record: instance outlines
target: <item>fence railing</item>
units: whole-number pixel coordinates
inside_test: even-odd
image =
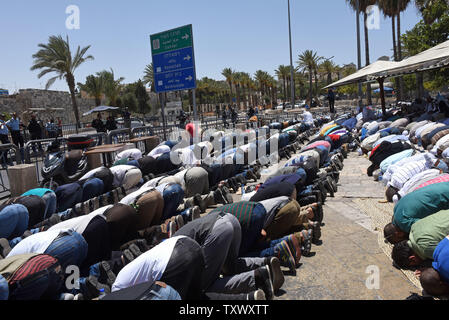
[[[0,199],[8,198],[10,187],[6,169],[6,165],[13,165],[12,160],[18,164],[24,162],[28,164],[35,164],[38,183],[42,181],[41,171],[48,147],[56,139],[52,138],[27,142],[22,150],[13,144],[0,145],[0,164],[2,164],[0,171]],[[172,133],[174,137],[180,129],[178,125],[166,125],[164,134],[164,126],[147,126],[130,129],[126,128],[110,131],[108,134],[104,133],[86,134],[94,140],[93,145],[114,144],[125,143],[134,138],[150,136],[158,136],[162,141],[165,140],[165,135],[169,140]],[[301,118],[301,113],[285,113],[281,114],[272,114],[258,115],[259,125],[275,122],[282,122]],[[212,129],[221,130],[226,126],[221,118],[215,118],[209,117],[202,124],[203,130]],[[63,125],[63,137],[58,138],[60,145],[61,151],[67,151],[68,132],[75,131],[75,125]],[[248,118],[240,116],[237,120],[237,124],[248,124]],[[353,111],[354,107],[350,106],[345,108],[338,108],[340,112],[344,113]],[[318,111],[322,110],[312,110],[311,112],[316,116],[320,116],[326,114]],[[143,151],[145,148],[145,143],[140,143],[139,148]],[[232,120],[227,118],[228,127],[232,127]],[[83,124],[83,128],[87,130],[87,124]],[[2,161],[4,156],[6,160]]]
[[[120,129],[114,130],[109,132],[107,138],[107,143],[110,144],[116,144],[125,143],[131,139],[132,138],[131,129],[127,128],[123,128],[125,129]]]

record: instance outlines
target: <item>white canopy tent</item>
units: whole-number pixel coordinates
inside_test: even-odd
[[[380,78],[396,77],[401,75],[441,68],[449,65],[449,40],[436,46],[404,60],[396,63],[396,65],[388,69],[380,71],[369,76],[367,80],[374,80]]]
[[[395,67],[399,62],[395,62],[380,60],[375,62],[342,79],[331,84],[325,87],[325,89],[329,88],[342,86],[359,82],[364,82],[376,80],[374,79],[370,80],[369,77],[371,76],[390,69]]]

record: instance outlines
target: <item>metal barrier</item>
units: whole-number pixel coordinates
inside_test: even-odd
[[[35,164],[37,177],[38,177],[38,183],[42,182],[41,170],[44,161],[46,157],[47,153],[48,146],[56,140],[56,138],[51,138],[52,139],[47,139],[30,141],[25,144],[24,151],[24,162],[28,164]],[[98,146],[104,144],[107,140],[108,136],[104,133],[98,133],[86,135],[94,140],[91,146]],[[57,139],[60,144],[60,150],[65,152],[69,149],[67,144],[68,140],[69,139],[62,137],[57,138]]]
[[[22,160],[20,149],[14,144],[2,144],[0,147],[0,165],[1,163],[0,172],[0,200],[7,199],[10,195],[10,187],[8,175],[7,170],[8,165],[13,167],[13,160],[16,161],[16,164],[21,164]]]
[[[154,135],[154,131],[152,127],[148,126],[143,126],[145,127],[141,127],[133,128],[131,131],[131,136],[134,138],[149,136],[153,136]]]
[[[24,148],[24,153],[25,157],[24,161],[28,164],[35,164],[36,174],[39,184],[42,180],[41,171],[44,161],[46,157],[46,151],[49,145],[55,141],[55,138],[50,139],[36,140],[27,142]],[[65,152],[67,151],[67,138],[58,138],[60,145],[61,150]]]
[[[131,129],[127,128],[123,128],[125,129],[120,129],[114,130],[109,132],[107,138],[107,144],[116,144],[125,143],[131,139],[132,137]]]

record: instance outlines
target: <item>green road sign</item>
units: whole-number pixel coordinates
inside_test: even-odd
[[[192,35],[192,25],[189,25],[160,33],[151,35],[151,40],[152,54],[155,55],[166,52],[193,46]]]

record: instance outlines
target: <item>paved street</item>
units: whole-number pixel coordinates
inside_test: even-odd
[[[359,209],[353,200],[360,198],[376,198],[383,199],[384,190],[380,184],[375,182],[364,173],[369,164],[369,161],[352,153],[344,163],[345,167],[340,176],[339,189],[335,198],[329,198],[324,208],[325,225],[322,229],[322,245],[313,247],[314,256],[309,258],[303,257],[296,277],[286,276],[286,282],[281,290],[285,291],[277,298],[284,300],[402,300],[409,296],[411,292],[419,292],[403,273],[392,266],[391,261],[379,247],[378,240],[378,234],[372,228],[370,218]],[[366,285],[366,281],[371,274],[365,272],[369,266],[377,266],[380,273],[379,289],[369,290]]]

